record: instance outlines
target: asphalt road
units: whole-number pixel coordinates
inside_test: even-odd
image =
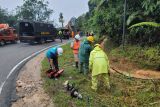
[[[16,78],[19,73],[18,71],[11,74],[7,80],[7,78],[12,68],[21,61],[25,58],[34,53],[42,49],[55,44],[60,43],[59,39],[58,41],[57,39],[56,42],[52,42],[41,45],[35,44],[37,45],[31,45],[23,43],[14,44],[10,44],[3,47],[0,47],[0,85],[1,87],[5,80],[6,81],[3,87],[2,91],[0,95],[0,107],[9,107],[10,105],[10,100],[14,100],[15,99],[11,97],[15,95],[11,95],[14,94],[15,94],[15,90],[11,88],[15,88],[15,84]]]

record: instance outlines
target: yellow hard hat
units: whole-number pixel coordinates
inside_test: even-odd
[[[93,42],[94,42],[94,37],[92,36],[88,36],[87,39],[88,41]]]
[[[95,47],[98,46],[100,47],[100,44],[96,44],[94,45]]]

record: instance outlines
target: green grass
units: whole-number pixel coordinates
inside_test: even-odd
[[[65,52],[63,56],[59,57],[60,68],[64,68],[65,70],[62,76],[56,80],[47,78],[45,74],[45,71],[49,68],[47,60],[45,58],[42,62],[42,72],[41,74],[44,81],[43,86],[45,90],[52,99],[56,106],[57,107],[159,107],[160,105],[160,81],[158,80],[153,81],[149,80],[143,80],[131,78],[128,78],[122,75],[116,74],[111,74],[110,79],[111,87],[111,91],[109,91],[105,90],[103,86],[100,86],[97,92],[92,91],[90,87],[91,87],[91,80],[90,76],[85,76],[79,73],[78,70],[73,67],[74,61],[72,52],[68,45],[63,46]],[[83,100],[80,100],[75,98],[71,98],[69,92],[67,92],[63,85],[63,83],[67,80],[71,81],[70,82],[75,84],[75,85],[79,90],[79,91],[83,96]]]

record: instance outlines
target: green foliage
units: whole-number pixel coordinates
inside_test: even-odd
[[[62,28],[63,26],[64,21],[63,17],[63,13],[60,13],[59,16],[59,22],[62,23]]]
[[[18,19],[21,20],[25,19],[33,21],[49,21],[50,15],[52,14],[53,10],[49,9],[48,6],[48,2],[45,2],[45,0],[24,0],[24,4],[22,6],[18,6],[16,9]]]
[[[9,13],[7,10],[3,9],[0,7],[0,23],[7,23],[11,26],[14,27],[15,23],[16,23],[17,19],[14,15],[10,14]]]
[[[128,28],[129,29],[136,27],[147,26],[156,27],[160,27],[160,24],[153,22],[140,22],[142,23],[138,23],[133,25]]]
[[[59,22],[63,23],[64,22],[63,17],[63,13],[60,13],[59,16]]]
[[[127,21],[127,25],[129,25],[135,21],[135,20],[140,19],[138,20],[142,19],[142,16],[140,15],[140,11],[135,11],[137,12],[133,12],[128,18]]]
[[[142,9],[143,7],[146,11],[145,12],[146,15],[152,14],[155,10],[156,12],[157,7],[158,9],[160,5],[160,1],[158,0],[146,0],[142,2]]]
[[[160,24],[153,22],[140,22],[142,23],[138,23],[133,25],[128,28],[129,30],[130,28],[130,37],[128,37],[128,41],[133,44],[134,42],[134,44],[138,42],[140,42],[139,44],[143,45],[141,46],[147,45],[151,46],[153,44],[157,44],[160,39],[159,34]],[[133,41],[134,40],[136,41]]]
[[[79,29],[90,32],[90,31],[94,31],[96,34],[101,36],[106,35],[116,44],[120,45],[121,44],[123,27],[122,28],[123,22],[123,7],[124,1],[122,0],[89,0],[89,12],[84,15],[79,17],[78,20]],[[160,4],[159,0],[128,0],[127,3],[127,11],[126,15],[127,21],[127,26],[129,26],[142,22],[155,22],[160,23],[160,13],[159,15],[160,8]],[[147,28],[143,27],[141,28],[136,28],[131,30],[127,30],[126,33],[128,35],[126,38],[127,43],[131,44],[150,45],[154,45],[160,42],[160,36],[159,29],[155,28]]]
[[[13,14],[9,13],[6,9],[2,9],[0,6],[0,23],[7,23],[11,26],[16,28],[16,24],[18,20],[22,20],[25,19],[33,21],[47,21],[47,23],[50,19],[49,20],[51,13],[52,15],[53,10],[49,9],[48,6],[48,2],[45,2],[45,0],[23,0],[24,2],[25,3],[21,6],[17,6],[16,10],[16,14]]]
[[[116,57],[124,57],[129,59],[134,62],[139,64],[140,66],[141,64],[141,67],[153,69],[158,70],[160,69],[160,48],[159,46],[153,47],[145,47],[131,46],[127,46],[125,50],[121,50],[120,48],[113,49],[110,54]]]
[[[7,16],[7,12],[3,9],[0,8],[0,21],[3,22],[4,22],[4,20]]]

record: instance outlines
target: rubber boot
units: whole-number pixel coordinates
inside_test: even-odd
[[[78,68],[78,62],[76,62],[76,68]]]

